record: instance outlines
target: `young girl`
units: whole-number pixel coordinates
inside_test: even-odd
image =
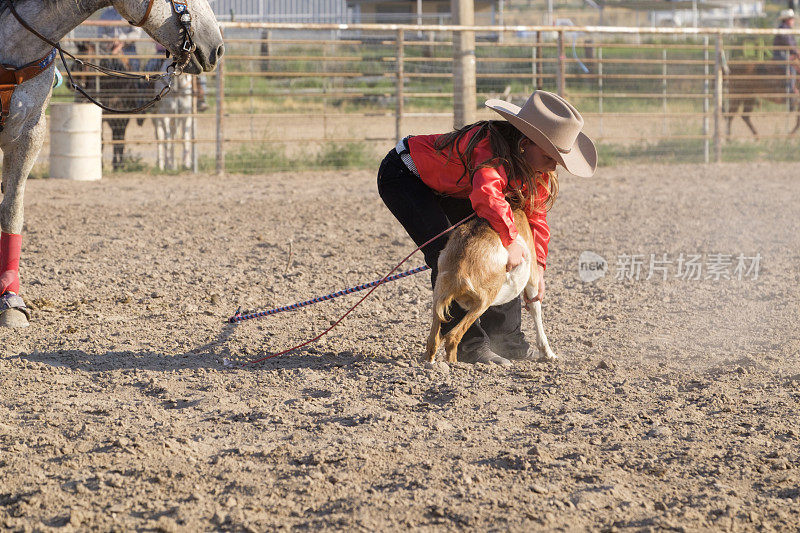
[[[488,100],[485,105],[507,119],[477,122],[446,134],[405,137],[382,161],[378,175],[378,188],[381,198],[418,246],[474,212],[487,221],[498,234],[509,255],[506,269],[510,270],[523,261],[523,249],[516,240],[517,233],[512,214],[512,205],[525,208],[535,239],[535,252],[540,271],[539,293],[534,300],[542,300],[544,293],[544,274],[550,234],[545,214],[558,194],[557,164],[582,177],[593,176],[596,167],[597,152],[591,140],[581,132],[583,120],[578,111],[563,98],[545,91],[535,91],[522,108],[500,100]],[[529,346],[521,330],[521,300],[517,298],[506,304],[491,307],[470,327],[459,345],[458,361],[493,363],[510,366],[510,359],[529,359]],[[422,249],[427,264],[432,269],[432,284],[436,281],[438,256],[448,240],[445,234]],[[465,316],[466,311],[454,303],[449,310],[452,319],[442,326],[442,336]]]

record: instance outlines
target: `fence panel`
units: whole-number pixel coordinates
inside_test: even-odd
[[[705,162],[753,159],[800,159],[797,137],[789,135],[797,120],[796,101],[786,92],[792,72],[788,64],[769,60],[774,30],[507,27],[475,26],[477,119],[499,118],[481,106],[484,99],[500,97],[521,105],[534,88],[562,93],[584,113],[587,134],[597,141],[602,165],[632,162]],[[401,135],[443,132],[453,127],[453,35],[465,27],[437,26],[225,23],[226,54],[219,70],[204,75],[207,110],[195,107],[191,141],[197,155],[190,168],[203,171],[260,172],[326,167],[371,166]],[[129,121],[124,141],[113,139],[108,125],[104,131],[105,155],[110,160],[114,145],[125,144],[127,170],[153,169],[157,158],[153,120],[176,117],[161,110],[138,125],[136,120]],[[65,41],[71,47],[93,43],[95,52],[83,54],[91,60],[112,58],[101,51],[110,39],[75,36]],[[136,54],[123,57],[124,61],[138,60],[141,67],[161,57],[145,39],[136,42]],[[92,71],[75,75],[99,90],[104,98],[120,97]],[[54,93],[54,100],[72,100],[73,94],[64,87]],[[758,138],[739,116],[747,109]],[[155,93],[149,86],[135,87],[135,95]],[[133,114],[114,118],[142,119]],[[180,138],[166,143],[182,146]]]

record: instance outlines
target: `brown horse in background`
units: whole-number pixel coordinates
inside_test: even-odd
[[[787,86],[789,80],[786,63],[774,62],[758,62],[737,64],[726,66],[724,75],[728,85],[727,138],[731,137],[731,123],[742,106],[742,118],[752,132],[754,136],[758,137],[758,133],[752,123],[749,115],[759,98],[776,103],[785,103],[788,99],[790,112],[797,113],[797,120],[789,135],[796,133],[800,127],[800,98],[797,93],[789,93]]]

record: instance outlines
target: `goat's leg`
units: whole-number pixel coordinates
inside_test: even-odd
[[[541,301],[537,300],[525,306],[530,313],[534,321],[536,329],[536,345],[539,352],[539,360],[542,361],[558,359],[550,347],[543,326]],[[538,294],[538,288],[539,276],[538,265],[534,263],[531,270],[531,277],[524,290],[524,294],[529,302]]]
[[[441,322],[434,308],[430,332],[426,346],[426,360],[430,362],[434,361],[437,352],[442,339],[441,336]]]
[[[462,338],[471,325],[489,308],[489,302],[483,302],[483,303],[475,305],[470,309],[468,309],[466,314],[462,320],[451,330],[444,336],[445,349],[448,361],[452,363],[457,361],[457,350]]]
[[[541,302],[537,300],[527,306],[527,307],[533,318],[536,329],[536,344],[539,351],[540,360],[556,360],[558,358],[549,346],[549,343],[544,330],[542,316],[542,309]]]

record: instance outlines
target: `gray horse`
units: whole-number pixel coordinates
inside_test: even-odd
[[[149,35],[177,57],[186,43],[180,13],[186,7],[191,15],[191,39],[196,47],[187,59],[184,71],[191,74],[213,70],[224,49],[220,29],[207,0],[0,0],[0,95],[2,99],[2,130],[0,134],[0,148],[3,152],[2,185],[3,196],[0,211],[0,326],[27,326],[29,314],[18,294],[19,289],[18,270],[23,222],[23,199],[25,182],[41,148],[45,132],[45,110],[50,97],[55,68],[51,47],[22,26],[11,12],[9,2],[26,23],[51,41],[58,41],[96,11],[111,5],[127,20],[138,22]],[[8,76],[17,78],[13,92],[9,92]]]

